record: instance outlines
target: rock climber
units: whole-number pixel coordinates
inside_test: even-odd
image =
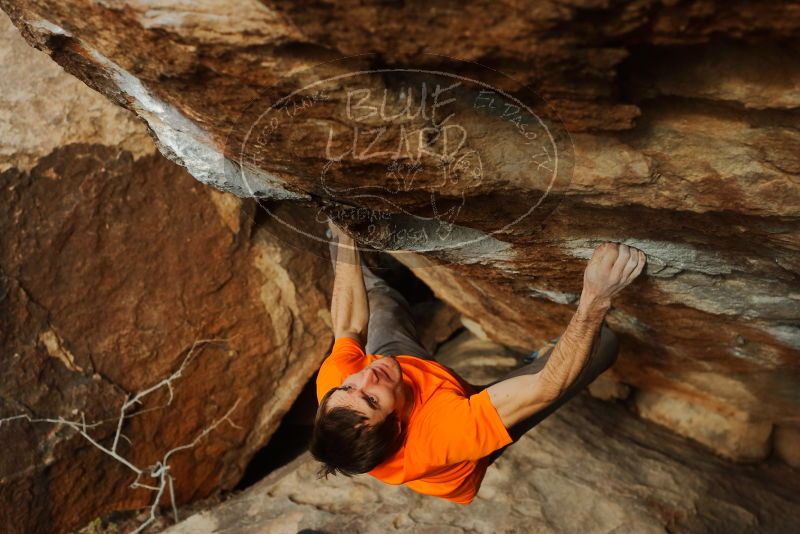
[[[319,402],[310,447],[311,454],[322,463],[319,475],[368,473],[387,484],[405,484],[410,490],[467,505],[475,498],[488,467],[506,448],[583,389],[616,361],[619,340],[604,320],[613,297],[640,275],[647,259],[643,251],[615,242],[604,242],[595,249],[585,269],[581,296],[575,313],[557,343],[538,358],[488,385],[471,385],[450,368],[436,362],[432,355],[420,344],[407,300],[363,263],[353,238],[331,222],[330,251],[335,274],[331,310],[334,333],[334,346],[319,370],[316,385]]]

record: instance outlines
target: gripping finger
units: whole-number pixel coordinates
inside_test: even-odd
[[[630,275],[628,281],[628,282],[632,282],[636,278],[637,278],[644,268],[646,264],[647,259],[646,254],[642,251],[638,249],[638,263],[636,267]]]
[[[618,255],[611,269],[612,274],[619,278],[623,278],[622,274],[623,270],[629,259],[631,255],[631,250],[629,246],[622,244],[618,244]]]
[[[638,249],[631,247],[630,252],[631,252],[629,258],[622,271],[622,278],[624,281],[628,281],[632,273],[637,267],[641,259],[640,252]]]

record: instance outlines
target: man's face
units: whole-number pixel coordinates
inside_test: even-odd
[[[393,411],[401,411],[405,405],[405,398],[403,388],[402,371],[398,362],[394,357],[384,357],[378,359],[360,371],[346,377],[341,386],[330,395],[327,405],[327,410],[337,407],[347,407],[363,414],[368,417],[367,424],[374,425],[381,421]]]

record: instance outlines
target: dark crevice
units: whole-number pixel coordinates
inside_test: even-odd
[[[236,491],[242,490],[253,485],[275,470],[289,463],[308,449],[312,431],[313,417],[317,407],[316,394],[316,372],[306,384],[290,409],[282,420],[280,425],[267,444],[254,455],[247,467],[243,476],[234,489]]]
[[[465,327],[460,327],[453,331],[448,337],[437,343],[435,352],[437,352],[439,348],[443,346],[458,337],[468,329]]]
[[[373,257],[365,260],[374,273],[382,278],[392,287],[400,292],[412,306],[417,303],[436,300],[432,290],[423,281],[416,277],[410,269],[390,254],[381,252],[376,252],[366,254]]]
[[[696,75],[710,64],[719,64],[723,71],[733,72],[734,64],[738,67],[736,75],[746,83],[756,85],[763,82],[760,78],[771,66],[780,69],[793,62],[800,52],[796,44],[782,40],[763,41],[735,39],[717,34],[704,43],[673,45],[642,44],[628,49],[632,52],[617,68],[617,89],[620,102],[643,106],[664,102],[670,107],[676,103],[703,108],[712,108],[719,113],[746,113],[765,124],[782,123],[789,127],[796,127],[797,109],[762,109],[746,106],[742,101],[714,99],[698,95],[686,96],[670,92],[662,92],[660,85],[670,78],[670,85],[678,87],[694,82]]]

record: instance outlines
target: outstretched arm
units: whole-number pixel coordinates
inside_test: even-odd
[[[353,239],[331,222],[330,227],[334,235],[338,237],[338,244],[333,291],[331,306],[331,313],[335,339],[345,336],[356,339],[363,347],[366,342],[369,317],[369,305],[361,267],[360,254]]]
[[[611,304],[611,299],[638,276],[646,263],[646,257],[642,251],[622,244],[606,242],[596,248],[585,271],[583,289],[579,305],[566,330],[557,343],[546,365],[539,373],[512,377],[488,388],[488,394],[504,425],[508,428],[541,410],[556,400],[575,380],[587,361],[602,324],[603,319]]]

